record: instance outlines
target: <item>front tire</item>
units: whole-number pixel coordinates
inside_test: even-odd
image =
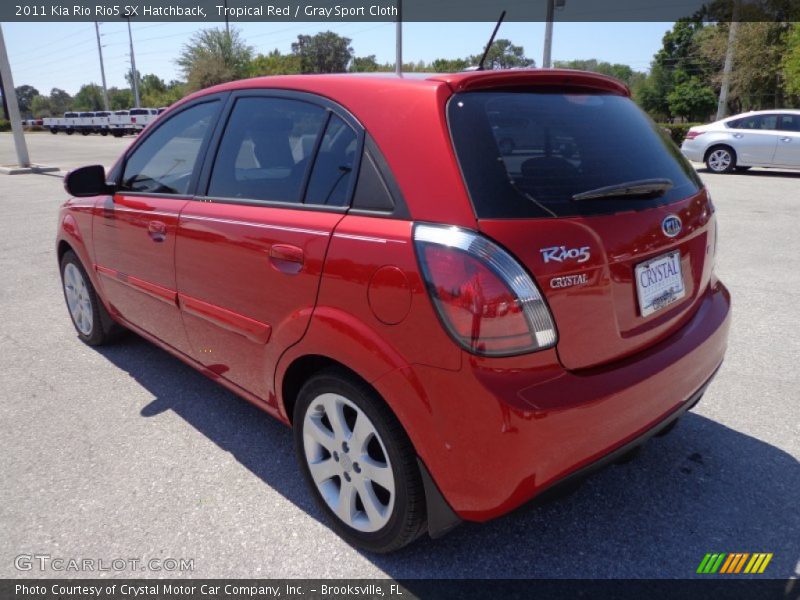
[[[715,173],[731,173],[736,167],[736,156],[735,152],[732,148],[725,146],[716,146],[708,151],[705,162],[708,169]]]
[[[312,377],[301,389],[294,410],[294,437],[296,454],[301,470],[315,500],[327,517],[333,530],[351,544],[370,552],[387,553],[399,549],[415,539],[426,530],[424,489],[412,445],[395,416],[371,388],[342,369],[328,369]]]
[[[105,308],[100,301],[87,274],[75,253],[68,250],[62,257],[60,266],[64,296],[71,319],[80,339],[89,346],[98,346],[104,344],[116,337],[121,328],[112,321]]]

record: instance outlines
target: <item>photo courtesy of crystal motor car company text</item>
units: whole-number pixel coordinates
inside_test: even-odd
[[[490,521],[637,448],[653,435],[665,433],[700,400],[724,359],[730,319],[730,293],[714,273],[717,242],[715,208],[703,183],[681,152],[633,102],[628,86],[602,74],[558,69],[479,70],[419,76],[300,75],[264,77],[229,82],[195,92],[147,119],[137,138],[110,169],[92,165],[71,171],[64,180],[70,198],[61,206],[55,243],[67,308],[80,340],[95,347],[132,330],[291,427],[299,471],[332,529],[352,545],[373,552],[393,552],[425,534],[440,537],[462,521]]]

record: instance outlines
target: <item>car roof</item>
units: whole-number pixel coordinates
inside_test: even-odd
[[[800,109],[788,109],[771,109],[754,111],[750,111],[731,116],[721,120],[724,121],[732,120],[748,116],[758,115],[779,114],[793,114],[800,115]]]
[[[628,89],[621,81],[602,75],[580,71],[556,69],[520,69],[499,71],[478,71],[450,74],[419,74],[412,76],[399,76],[393,73],[362,75],[358,74],[298,75],[262,77],[231,82],[206,89],[189,96],[170,108],[170,113],[181,105],[211,94],[241,90],[284,90],[310,93],[334,101],[352,114],[369,133],[393,175],[414,219],[473,226],[475,218],[455,157],[448,131],[444,107],[453,94],[478,90],[501,90],[563,87],[572,90],[601,91],[623,96],[631,95]]]
[[[345,82],[351,94],[382,93],[392,89],[419,89],[446,86],[454,93],[479,89],[561,85],[577,87],[629,96],[630,92],[627,86],[615,78],[591,72],[566,69],[508,69],[451,73],[412,73],[399,75],[390,72],[380,73],[359,73],[300,75],[284,75],[250,78],[222,84],[193,93],[189,98],[217,92],[245,89],[284,89],[324,94],[325,89],[346,92],[341,85]]]

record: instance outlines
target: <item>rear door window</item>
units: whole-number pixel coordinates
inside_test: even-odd
[[[751,115],[753,116],[744,117],[731,123],[731,127],[736,129],[753,130],[775,130],[777,126],[778,115]]]
[[[306,194],[305,202],[311,204],[333,206],[346,206],[349,202],[349,193],[358,144],[356,132],[339,117],[332,115],[325,132],[315,161]]]
[[[245,97],[237,100],[229,119],[219,147],[209,183],[208,195],[212,197],[288,202],[300,202],[305,180],[318,139],[327,120],[327,111],[316,105],[301,101],[281,98]]]
[[[800,115],[790,114],[782,114],[780,118],[778,129],[782,131],[796,132],[800,132]]]
[[[574,216],[636,210],[669,203],[697,193],[702,186],[694,170],[677,148],[629,98],[607,94],[505,92],[468,92],[454,96],[448,104],[448,120],[458,160],[477,215],[481,218],[522,218]],[[611,197],[578,201],[574,196],[604,187],[651,180],[669,181],[668,191],[643,197]]]

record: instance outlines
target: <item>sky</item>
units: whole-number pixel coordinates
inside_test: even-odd
[[[101,81],[96,35],[94,23],[46,23],[2,23],[15,86],[30,84],[46,95],[54,86],[73,94],[85,83]],[[644,22],[607,23],[556,23],[554,27],[552,60],[591,59],[626,64],[637,70],[646,71],[655,52],[660,48],[663,34],[672,27],[672,23]],[[375,55],[379,63],[395,61],[395,23],[286,23],[265,22],[232,24],[239,28],[246,42],[261,54],[276,49],[287,54],[299,34],[311,35],[329,30],[349,38],[357,56]],[[481,53],[495,25],[491,23],[403,23],[403,62],[429,61],[439,58],[458,58]],[[219,25],[198,23],[134,23],[132,27],[136,65],[141,74],[153,73],[167,81],[181,78],[181,74],[174,62],[183,46],[198,29]],[[129,45],[126,22],[120,21],[100,23],[107,86],[127,87],[124,75],[130,71]],[[526,55],[541,65],[545,25],[541,22],[527,23],[506,22],[497,35],[524,47]]]

